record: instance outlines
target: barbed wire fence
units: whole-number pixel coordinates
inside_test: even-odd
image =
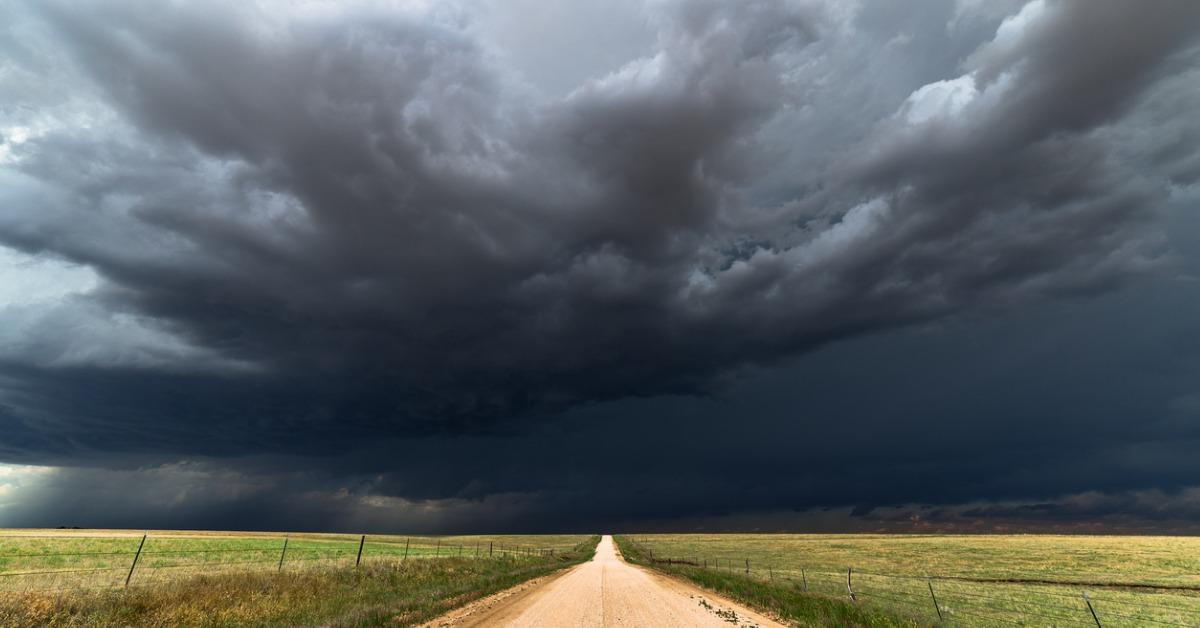
[[[449,558],[480,560],[513,560],[557,557],[570,548],[556,545],[539,546],[486,539],[410,537],[372,537],[364,534],[352,539],[333,539],[311,535],[234,537],[163,535],[144,533],[139,536],[0,535],[0,594],[58,592],[73,590],[118,589],[152,584],[191,575],[252,571],[282,572],[316,566],[360,567],[367,564],[392,563]],[[69,540],[88,547],[63,551],[57,547]]]
[[[1031,583],[1000,579],[990,580],[960,576],[883,573],[857,569],[850,565],[842,567],[800,565],[792,560],[778,566],[769,561],[757,563],[746,557],[684,555],[668,554],[639,538],[624,536],[651,564],[683,570],[714,571],[782,586],[801,592],[873,606],[921,620],[953,625],[1079,626],[1088,627],[1133,626],[1200,626],[1200,587],[1095,583],[1088,588],[1077,582],[1042,581]]]

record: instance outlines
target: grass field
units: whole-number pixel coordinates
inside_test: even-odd
[[[0,532],[0,591],[53,590],[123,586],[127,578],[135,585],[174,579],[196,573],[212,574],[227,571],[291,571],[318,566],[363,564],[452,557],[466,558],[544,554],[570,549],[584,538],[580,536],[499,536],[413,537],[370,535],[364,540],[360,535],[152,531],[4,530]],[[359,560],[360,540],[363,554]],[[137,563],[130,578],[135,557]]]
[[[712,578],[712,573],[754,581],[769,590],[807,592],[834,600],[848,601],[847,575],[858,605],[907,616],[917,623],[937,623],[939,609],[946,625],[1139,626],[1200,626],[1200,537],[997,535],[633,535],[620,539],[658,562],[658,566],[695,579]]]
[[[98,626],[103,625],[173,626],[180,625],[229,626],[250,624],[268,626],[325,625],[346,626],[413,625],[477,598],[591,558],[598,537],[572,536],[413,537],[409,540],[409,560],[402,558],[403,538],[379,537],[374,548],[365,543],[362,563],[355,569],[359,538],[341,535],[292,535],[288,546],[321,558],[277,565],[283,539],[261,534],[151,532],[141,559],[149,559],[143,573],[140,561],[130,588],[122,587],[130,565],[103,566],[115,556],[127,558],[142,534],[116,537],[85,532],[60,533],[21,531],[0,537],[8,562],[3,574],[27,573],[32,564],[43,566],[50,561],[58,571],[72,570],[74,574],[104,574],[118,568],[120,577],[69,581],[63,573],[51,588],[44,576],[9,576],[27,584],[0,592],[0,625]],[[264,567],[259,556],[264,544],[276,542],[271,565]],[[152,540],[158,541],[159,554],[148,554]],[[88,564],[98,565],[95,572],[75,571]],[[483,555],[488,543],[493,545],[493,557]],[[466,549],[479,547],[479,559]]]

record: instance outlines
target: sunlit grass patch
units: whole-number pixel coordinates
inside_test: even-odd
[[[635,541],[637,549],[660,560],[684,560],[697,566],[673,565],[668,568],[699,573],[698,578],[709,572],[859,606],[880,609],[921,622],[943,621],[963,625],[1119,625],[1200,626],[1200,538],[1176,537],[1027,535],[850,535],[720,534],[712,535],[636,535],[625,539]]]
[[[591,558],[598,538],[575,537],[584,539],[577,546],[553,553],[512,554],[489,559],[451,557],[438,560],[374,561],[359,566],[316,563],[290,570],[227,571],[208,574],[198,573],[135,584],[129,588],[16,592],[0,593],[0,625],[95,626],[99,625],[202,626],[266,625],[270,626],[319,625],[411,625],[433,617],[468,601]]]

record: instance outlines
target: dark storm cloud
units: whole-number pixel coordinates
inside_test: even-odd
[[[754,2],[675,1],[641,8],[655,44],[630,43],[632,61],[552,99],[528,87],[474,24],[474,4],[405,7],[383,4],[44,2],[8,6],[0,105],[0,244],[92,269],[96,283],[47,314],[31,305],[5,311],[26,330],[0,356],[5,460],[118,467],[202,457],[268,476],[294,463],[254,456],[286,455],[323,469],[331,488],[352,477],[361,491],[393,498],[483,500],[510,493],[543,505],[632,518],[693,511],[711,494],[749,508],[1021,495],[1031,483],[998,477],[1005,458],[1040,455],[1004,438],[1014,419],[997,416],[928,448],[896,453],[859,441],[878,461],[829,485],[794,470],[785,447],[763,452],[733,477],[721,468],[675,471],[688,457],[637,445],[631,454],[585,463],[574,449],[614,428],[644,428],[649,439],[723,430],[729,416],[658,416],[651,401],[628,413],[588,415],[589,403],[617,409],[631,397],[715,394],[741,371],[802,355],[835,341],[1053,296],[1102,293],[1170,259],[1160,220],[1174,193],[1196,180],[1193,109],[1200,5],[1192,2],[1037,2],[1014,6],[932,3],[901,16],[883,3],[860,8],[766,0]],[[756,470],[804,480],[747,492],[744,478]],[[955,485],[931,491],[925,479],[939,460],[962,474]],[[861,428],[888,432],[888,424],[851,416],[829,395],[820,406]],[[960,455],[945,448],[994,432],[993,450]],[[640,497],[601,490],[614,476],[645,487]],[[786,416],[752,422],[762,434],[785,432]],[[1065,476],[1053,495],[1087,490]],[[821,426],[820,435],[846,437],[839,426]],[[910,473],[879,480],[887,467]]]

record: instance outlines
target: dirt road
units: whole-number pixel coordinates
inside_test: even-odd
[[[603,536],[592,561],[577,566],[560,575],[493,596],[452,612],[426,625],[442,627],[446,626],[595,627],[628,626],[680,627],[706,626],[729,628],[734,625],[744,627],[774,627],[782,625],[766,617],[693,586],[629,564],[619,557],[610,536]]]

